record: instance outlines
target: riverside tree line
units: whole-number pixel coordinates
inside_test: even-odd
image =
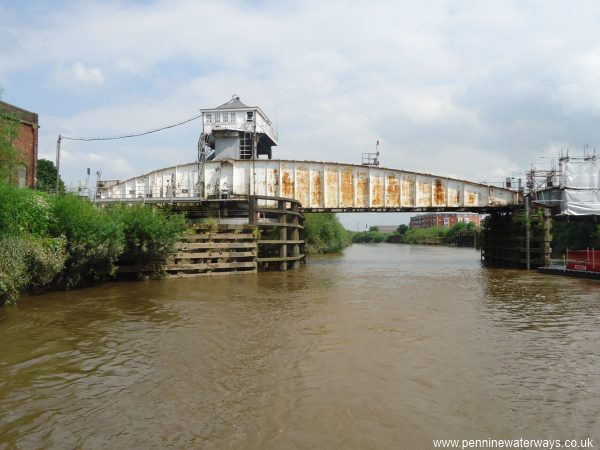
[[[168,253],[184,228],[184,218],[179,215],[167,215],[157,209],[146,206],[130,207],[98,208],[74,194],[66,194],[61,180],[59,193],[50,194],[46,191],[55,190],[56,170],[51,161],[39,160],[37,190],[17,188],[17,169],[22,162],[20,152],[13,145],[17,132],[18,118],[3,113],[0,118],[0,304],[15,302],[24,291],[38,292],[50,289],[69,289],[93,284],[114,277],[119,263],[139,265]]]
[[[142,265],[169,252],[172,248],[184,226],[184,217],[179,215],[166,215],[160,210],[147,206],[119,206],[107,209],[98,208],[74,194],[52,195],[31,189],[20,189],[0,182],[0,303],[16,301],[23,291],[37,292],[52,289],[68,289],[90,285],[112,278],[115,274],[119,264]]]

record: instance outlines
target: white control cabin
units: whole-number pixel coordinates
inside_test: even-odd
[[[247,159],[258,159],[262,156],[272,160],[272,146],[278,145],[278,136],[266,114],[258,106],[248,106],[241,102],[238,96],[234,95],[230,101],[220,106],[210,109],[202,109],[203,119],[203,130],[201,140],[202,141],[200,160]]]

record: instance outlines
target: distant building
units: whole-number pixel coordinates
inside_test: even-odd
[[[21,152],[22,156],[21,164],[18,171],[18,185],[21,187],[35,187],[37,180],[38,142],[38,114],[26,110],[2,101],[0,101],[0,113],[9,114],[16,117],[19,121],[19,125],[16,139],[11,144]]]
[[[414,228],[445,227],[449,228],[460,222],[467,223],[472,223],[476,225],[480,225],[480,215],[476,213],[429,213],[425,214],[421,214],[411,217],[409,227]]]
[[[391,233],[395,232],[398,228],[398,225],[376,225],[377,229],[382,233]]]

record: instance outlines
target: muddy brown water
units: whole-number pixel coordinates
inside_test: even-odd
[[[102,448],[399,449],[433,448],[432,439],[507,439],[511,438],[580,439],[591,436],[600,447],[600,283],[520,271],[482,268],[475,250],[381,244],[351,246],[343,255],[314,258],[299,271],[220,277],[108,284],[89,289],[24,298],[17,307],[0,308],[0,448]]]

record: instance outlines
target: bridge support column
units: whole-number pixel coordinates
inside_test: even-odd
[[[550,263],[551,245],[551,230],[552,222],[550,209],[534,205],[528,213],[523,209],[502,213],[492,213],[483,224],[481,240],[482,259],[487,265],[496,266],[528,268],[547,267]]]
[[[300,230],[302,226],[303,217],[299,211],[300,204],[292,199],[279,198],[275,200],[268,197],[259,197],[259,203],[261,199],[266,201],[256,207],[256,212],[260,214],[260,219],[257,223],[260,231],[260,238],[258,242],[259,250],[258,260],[259,270],[288,270],[298,268],[305,256],[303,252],[304,242],[300,237]]]
[[[291,208],[294,213],[292,217],[292,225],[291,240],[295,243],[292,246],[292,255],[294,259],[291,265],[294,270],[298,268],[300,263],[300,228],[298,210],[298,203],[293,203]]]
[[[287,214],[284,213],[279,216],[280,232],[279,231],[280,236],[279,237],[282,242],[279,249],[279,256],[281,260],[279,269],[284,271],[287,270],[287,249],[288,235],[287,218]],[[278,203],[278,209],[282,211],[286,211],[286,201],[280,200]]]

